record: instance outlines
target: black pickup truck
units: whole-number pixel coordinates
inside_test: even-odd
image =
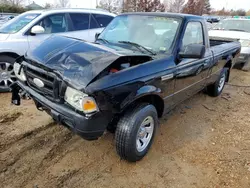
[[[67,127],[87,140],[98,139],[107,129],[115,133],[116,149],[121,158],[131,161],[136,161],[142,159],[148,151],[151,145],[159,124],[157,119],[172,109],[179,103],[192,96],[198,92],[205,89],[210,96],[219,96],[229,78],[230,71],[234,63],[234,59],[238,57],[241,48],[240,43],[214,40],[209,40],[205,20],[201,17],[190,15],[159,13],[130,13],[117,16],[106,28],[101,34],[96,35],[96,43],[90,43],[68,37],[55,36],[45,41],[37,48],[28,52],[25,56],[18,59],[14,66],[14,70],[18,81],[12,85],[12,103],[19,105],[21,100],[18,94],[20,89],[26,91],[33,99],[38,109],[43,110],[52,116],[55,121]]]

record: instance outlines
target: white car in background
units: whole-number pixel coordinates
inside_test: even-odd
[[[16,58],[25,54],[28,49],[33,49],[46,39],[55,34],[76,38],[91,42],[95,41],[95,34],[102,32],[103,28],[106,27],[115,16],[115,15],[105,11],[96,9],[54,9],[48,10],[28,11],[16,17],[5,24],[0,29],[0,92],[7,91],[9,90],[9,86],[15,79],[13,69],[13,65]]]
[[[237,40],[241,43],[241,47],[242,46],[240,55],[236,60],[235,64],[237,65],[241,65],[242,69],[242,70],[249,71],[250,69],[250,19],[238,19],[233,18],[229,19],[226,19],[221,21],[213,27],[213,29],[209,31],[209,35],[210,39],[214,39],[218,40],[219,39],[227,41],[228,40]]]
[[[0,18],[0,27],[4,24],[11,20],[12,19],[17,15],[14,14],[12,15],[1,15]]]

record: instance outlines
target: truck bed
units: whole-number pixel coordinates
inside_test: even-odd
[[[236,41],[225,40],[221,39],[211,39],[209,40],[210,44],[210,47],[218,46],[219,45],[231,43]]]
[[[215,57],[219,56],[224,53],[227,53],[223,55],[226,55],[231,53],[234,57],[234,54],[236,54],[240,46],[240,43],[237,41],[232,41],[220,39],[211,39],[210,37],[210,41],[209,39],[211,49],[213,52]]]

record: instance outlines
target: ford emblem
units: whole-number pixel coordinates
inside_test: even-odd
[[[40,88],[44,87],[44,82],[41,80],[37,78],[34,78],[33,80],[34,84]]]

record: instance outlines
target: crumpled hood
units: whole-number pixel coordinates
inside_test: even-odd
[[[102,45],[94,44],[71,38],[64,37],[58,36],[54,36],[43,42],[39,47],[34,50],[27,53],[25,57],[28,60],[32,60],[29,62],[38,64],[45,69],[48,69],[60,75],[63,80],[77,89],[83,90],[92,80],[106,68],[115,61],[122,56],[129,52],[131,55],[132,51],[119,51],[112,49]]]
[[[11,34],[0,33],[0,41],[4,41],[7,40],[7,39],[10,35]]]
[[[250,40],[250,33],[245,32],[235,31],[219,30],[210,30],[209,32],[209,36],[210,38],[219,39],[221,38],[226,39],[233,39],[235,40],[246,39]]]

